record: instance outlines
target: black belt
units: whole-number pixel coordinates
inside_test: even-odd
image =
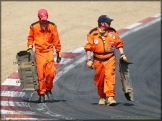
[[[94,60],[103,61],[101,62],[109,60],[111,57],[116,56],[114,54],[112,55],[108,58],[98,58],[94,56],[93,58]]]

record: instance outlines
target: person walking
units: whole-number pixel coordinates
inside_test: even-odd
[[[54,53],[56,50],[57,57],[56,62],[59,63],[60,63],[61,59],[61,45],[56,24],[47,20],[48,18],[48,12],[46,9],[42,8],[43,9],[38,10],[38,18],[39,20],[35,22],[30,25],[30,29],[29,34],[27,38],[28,39],[27,44],[27,48],[28,46],[27,52],[30,52],[35,46],[35,56],[36,66],[38,78],[39,88],[37,91],[37,92],[39,96],[38,103],[44,103],[45,101],[45,94],[46,94],[49,100],[52,101],[54,100],[52,94],[52,90],[54,86],[53,82],[54,78],[56,75],[56,66],[54,60]]]
[[[120,53],[120,58],[121,58],[125,61],[127,61],[127,59],[124,53],[124,49],[123,48],[124,44],[118,35],[118,34],[114,28],[110,27],[111,23],[114,20],[105,15],[101,15],[98,19],[98,26],[91,30],[87,35],[87,42],[84,47],[87,57],[87,67],[89,68],[93,68],[93,65],[95,70],[94,82],[96,87],[98,91],[98,94],[100,98],[98,104],[103,105],[105,105],[107,100],[107,104],[108,106],[112,106],[116,105],[116,102],[114,98],[115,96],[115,91],[114,89],[116,76],[115,78],[115,70],[116,66],[115,64],[116,58],[115,53],[115,49],[118,49]],[[91,54],[93,51],[93,61],[91,58]]]

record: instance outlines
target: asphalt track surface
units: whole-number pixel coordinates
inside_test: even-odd
[[[125,119],[161,119],[161,45],[161,41],[160,28],[161,24],[160,21],[137,31],[133,32],[127,36],[123,37],[122,39],[126,45],[124,47],[125,53],[129,61],[135,63],[130,65],[129,64],[129,69],[131,77],[133,88],[134,98],[134,102],[126,100],[122,87],[120,79],[118,64],[119,54],[118,49],[116,52],[116,83],[115,87],[116,93],[115,99],[117,102],[117,106],[98,105],[99,96],[97,94],[97,90],[95,87],[93,80],[95,73],[93,69],[87,69],[85,62],[85,52],[77,58],[66,66],[59,69],[58,71],[61,72],[58,78],[55,79],[53,93],[54,97],[54,101],[50,103],[47,99],[45,103],[41,104],[35,103],[38,97],[36,92],[32,93],[30,100],[28,103],[30,108],[35,112],[44,116],[49,117],[49,119],[56,120],[60,119],[67,120],[96,120]],[[68,66],[74,67],[68,70]]]

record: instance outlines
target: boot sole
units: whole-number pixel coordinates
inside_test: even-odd
[[[54,101],[54,99],[47,99],[50,101]]]
[[[45,100],[42,101],[38,100],[37,103],[45,103]]]
[[[46,92],[46,95],[49,101],[53,101],[55,99],[53,99],[52,95],[53,94],[47,94]],[[51,99],[50,97],[51,97],[52,97]],[[50,96],[50,95],[51,95],[52,96]]]
[[[99,104],[98,102],[98,105],[105,105],[107,103],[100,104],[102,103]]]
[[[49,101],[53,101],[54,99],[52,97],[52,99],[47,96],[47,97]]]
[[[38,103],[45,103],[45,95],[44,97],[40,97],[37,102]]]
[[[112,104],[108,104],[108,106],[115,106],[117,104],[115,103],[110,103]]]

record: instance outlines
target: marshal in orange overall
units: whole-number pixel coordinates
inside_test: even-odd
[[[106,104],[106,98],[108,98],[107,105],[111,106],[116,105],[116,101],[114,100],[115,94],[114,85],[115,87],[115,72],[116,64],[115,60],[116,58],[114,53],[116,49],[118,49],[121,55],[121,58],[124,58],[126,62],[127,59],[124,53],[123,47],[124,45],[118,34],[115,29],[110,27],[110,25],[113,20],[114,19],[111,19],[105,15],[101,15],[98,19],[98,26],[91,30],[87,35],[87,42],[84,47],[85,50],[87,55],[87,66],[90,68],[94,67],[96,73],[94,77],[94,81],[95,85],[98,90],[98,94],[100,98],[98,104]],[[93,52],[93,60],[92,62],[91,56],[91,52]]]

